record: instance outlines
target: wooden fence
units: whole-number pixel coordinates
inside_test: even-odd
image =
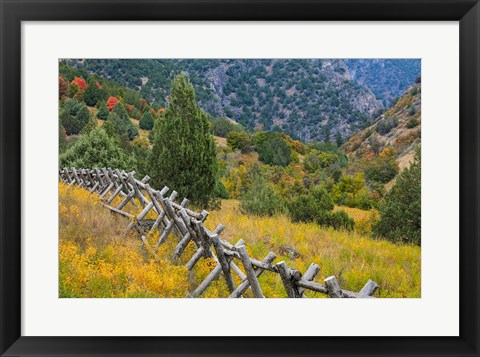
[[[147,176],[140,180],[136,179],[133,172],[127,172],[109,168],[95,169],[85,169],[65,168],[59,171],[59,179],[69,185],[75,184],[88,190],[99,194],[102,205],[114,212],[130,219],[126,232],[136,228],[146,248],[157,260],[156,251],[170,236],[176,236],[179,241],[172,253],[172,261],[176,263],[189,243],[193,241],[197,249],[185,266],[190,272],[201,258],[213,259],[217,265],[197,288],[188,293],[188,297],[198,297],[209,287],[210,283],[221,276],[225,279],[231,298],[239,298],[250,288],[255,297],[264,298],[258,277],[266,271],[278,273],[289,298],[302,298],[306,289],[325,294],[333,298],[371,298],[379,286],[370,279],[358,293],[341,289],[335,276],[327,277],[322,284],[313,281],[320,270],[318,264],[312,263],[304,274],[288,267],[284,261],[273,264],[277,254],[271,252],[261,260],[248,256],[244,240],[240,240],[234,245],[220,237],[225,227],[220,223],[212,232],[203,225],[209,213],[204,210],[199,213],[186,208],[189,202],[185,197],[180,203],[174,202],[178,194],[173,190],[168,196],[169,188],[165,187],[158,191],[149,186]],[[146,235],[153,232],[159,230],[159,240],[152,246],[147,242]],[[135,216],[123,209],[129,202],[136,208],[138,212]],[[111,205],[116,196],[122,200],[115,207]],[[242,281],[237,287],[234,282],[233,273]],[[155,220],[146,219],[148,212],[154,212]],[[242,265],[243,271],[238,267]]]

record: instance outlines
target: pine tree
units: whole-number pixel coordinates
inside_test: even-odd
[[[215,179],[218,168],[216,158],[215,141],[209,130],[209,124],[207,114],[196,104],[194,88],[183,73],[175,77],[169,99],[169,106],[161,120],[156,120],[154,128],[154,140],[152,152],[150,159],[150,170],[149,174],[152,178],[152,186],[159,187],[166,185],[188,199],[195,205],[205,207],[212,202],[215,185]]]
[[[343,139],[340,133],[341,132],[337,132],[336,134],[336,138],[335,139],[337,147],[341,147],[343,143]]]
[[[97,105],[97,102],[106,98],[105,97],[103,90],[98,86],[94,80],[90,80],[88,86],[85,91],[84,96],[84,100],[86,104],[90,106],[94,106]]]
[[[75,105],[64,105],[64,107],[60,109],[59,115],[61,124],[65,129],[66,133],[69,135],[75,134],[79,134],[83,128],[87,125],[91,118],[88,108],[84,104],[77,107],[75,103]],[[66,103],[70,102],[68,103],[76,102],[72,100],[69,102],[67,99]]]
[[[391,241],[421,245],[421,164],[420,151],[418,147],[415,157],[414,163],[408,168],[404,169],[398,177],[396,182],[389,193],[387,194],[383,203],[380,207],[381,218],[374,230],[375,235],[381,236]]]
[[[102,102],[100,106],[99,105],[99,110],[97,114],[97,118],[102,119],[100,120],[105,120],[107,119],[109,115],[109,111],[105,103],[106,102]]]
[[[89,111],[86,105],[82,105],[80,109],[78,111],[75,117],[82,129],[89,123],[91,119],[92,119]]]
[[[117,131],[121,132],[120,134],[126,133],[131,141],[138,135],[138,131],[131,121],[127,111],[121,102],[118,102],[115,107],[109,115],[116,114],[120,119],[120,124],[116,125]],[[110,115],[109,118],[110,121]]]
[[[154,119],[151,113],[150,112],[146,112],[143,116],[141,120],[139,122],[140,128],[146,130],[152,130],[154,123]]]

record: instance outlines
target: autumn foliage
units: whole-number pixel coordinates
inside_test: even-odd
[[[115,97],[111,96],[107,99],[107,106],[109,111],[112,111],[115,107],[115,106],[119,101],[119,99]]]
[[[77,77],[75,77],[73,81],[72,79],[72,84],[73,84],[77,85],[79,89],[84,90],[86,90],[88,86],[86,82],[83,78]]]
[[[59,99],[63,100],[64,99],[67,97],[68,93],[67,91],[68,85],[67,81],[61,76],[59,76]]]

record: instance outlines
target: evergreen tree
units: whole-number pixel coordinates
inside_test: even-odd
[[[403,170],[392,189],[386,196],[384,201],[380,208],[381,219],[375,227],[374,234],[396,242],[401,242],[421,245],[421,165],[420,150],[418,149],[416,154],[414,163],[408,168]]]
[[[291,149],[282,137],[277,133],[267,133],[265,140],[261,144],[257,146],[257,150],[259,154],[259,159],[263,162],[267,164],[281,166],[287,166],[291,161]]]
[[[99,88],[99,87],[94,80],[90,80],[88,86],[84,93],[84,99],[85,103],[89,106],[94,106],[96,105],[98,101],[105,99],[105,95],[103,90]]]
[[[68,100],[64,101],[67,105],[60,109],[60,113],[59,113],[61,125],[65,128],[66,134],[70,135],[75,134],[79,134],[83,128],[87,125],[91,118],[88,108],[84,104],[78,108],[77,104],[69,103],[73,105],[71,107],[68,103]],[[71,100],[72,101],[76,103],[77,101]],[[71,113],[76,113],[75,115]]]
[[[97,118],[101,119],[102,120],[107,120],[108,117],[110,113],[105,103],[105,102],[102,101],[99,107],[99,110],[97,114]]]
[[[216,157],[215,141],[209,130],[208,115],[196,104],[194,88],[182,73],[174,79],[169,100],[169,106],[161,120],[156,119],[154,129],[154,142],[150,162],[150,175],[152,179],[152,186],[161,188],[165,185],[179,192],[180,196],[188,198],[194,205],[205,207],[212,202],[215,186],[215,179],[218,168]]]
[[[153,128],[154,123],[154,119],[150,111],[149,111],[145,113],[142,118],[139,122],[140,128],[146,130],[152,130]]]
[[[134,160],[121,149],[113,138],[109,137],[103,129],[96,127],[86,134],[81,136],[79,140],[60,155],[60,167],[98,168],[105,167],[109,167],[123,169],[130,171],[135,169]]]
[[[119,118],[115,117],[115,124],[116,130],[119,135],[127,134],[130,140],[133,140],[139,134],[137,129],[130,120],[129,116],[127,111],[121,102],[118,102],[110,114],[108,118],[109,121],[114,113]]]
[[[343,143],[343,140],[341,135],[340,132],[337,132],[336,135],[336,139],[335,139],[337,147],[341,147]]]
[[[90,114],[90,112],[86,105],[82,105],[80,109],[78,111],[75,117],[78,122],[79,122],[82,129],[90,122],[92,118]]]

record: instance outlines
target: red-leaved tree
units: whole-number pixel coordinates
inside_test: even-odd
[[[72,83],[77,85],[79,89],[83,90],[83,91],[87,89],[88,86],[86,82],[83,78],[77,77],[75,77],[73,81],[72,79]]]
[[[119,99],[115,97],[111,96],[107,99],[107,107],[109,111],[112,111],[115,107],[115,106],[119,101]]]

